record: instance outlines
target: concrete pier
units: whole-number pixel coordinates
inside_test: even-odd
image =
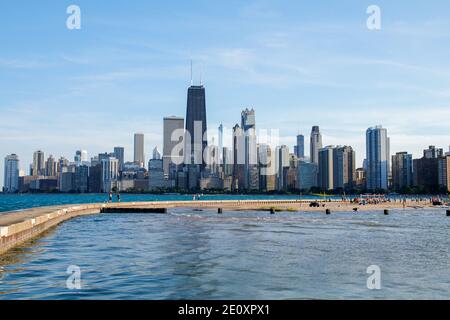
[[[4,213],[0,213],[0,255],[12,248],[24,242],[34,238],[49,229],[65,221],[73,218],[79,216],[95,214],[100,212],[100,205],[82,205],[78,206],[54,207],[45,207],[26,210],[20,212]]]
[[[220,213],[224,210],[236,211],[243,210],[268,210],[272,212],[319,211],[323,210],[322,206],[316,207],[309,207],[311,200],[219,200],[217,201],[167,201],[110,203],[90,204],[70,205],[34,208],[18,211],[0,213],[0,255],[4,253],[10,249],[38,236],[47,230],[63,222],[76,217],[102,213],[158,213],[162,214],[167,213],[167,209],[180,207],[191,208],[198,210],[209,209],[213,209]],[[326,204],[330,211],[351,211],[355,205],[348,202],[336,201],[314,200],[317,202]],[[365,206],[359,206],[360,210],[379,210],[381,205],[367,205]],[[395,204],[382,204],[391,208],[400,207],[401,203]]]

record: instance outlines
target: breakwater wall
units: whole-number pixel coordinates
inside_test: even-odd
[[[323,206],[330,207],[334,210],[349,210],[354,205],[337,200],[314,200],[320,203],[320,207],[312,208],[309,205],[312,200],[218,200],[216,201],[164,201],[107,203],[55,206],[34,208],[18,211],[0,213],[0,255],[17,246],[25,242],[38,236],[47,230],[63,222],[76,217],[95,214],[116,212],[119,213],[134,212],[151,213],[166,213],[167,209],[181,207],[200,209],[219,209],[220,213],[224,210],[257,210],[275,208],[280,210],[291,209],[305,211],[313,211],[324,210]]]

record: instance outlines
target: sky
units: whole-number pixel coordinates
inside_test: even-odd
[[[279,1],[212,0],[166,1],[131,0],[127,1],[87,0],[57,1],[2,0],[0,6],[0,168],[0,188],[3,184],[3,162],[6,154],[19,154],[21,168],[27,171],[34,151],[41,149],[47,154],[72,160],[76,150],[87,150],[90,156],[113,149],[115,145],[125,146],[125,160],[132,160],[133,132],[145,132],[145,150],[147,160],[156,145],[162,150],[162,117],[172,115],[185,116],[187,88],[190,84],[190,63],[192,59],[194,83],[199,83],[201,78],[206,89],[208,127],[215,128],[222,122],[227,129],[239,122],[241,109],[252,106],[256,112],[257,129],[279,129],[282,143],[292,147],[299,132],[304,133],[308,142],[312,125],[320,125],[324,145],[350,145],[355,149],[359,167],[365,155],[365,131],[369,126],[384,125],[391,139],[391,152],[408,151],[418,158],[429,144],[449,150],[450,140],[450,4],[447,0],[417,1],[344,0],[340,1]],[[81,30],[70,30],[66,27],[67,7],[74,4],[81,8]],[[369,5],[378,5],[381,11],[381,30],[368,30],[366,23],[369,16],[366,11]]]

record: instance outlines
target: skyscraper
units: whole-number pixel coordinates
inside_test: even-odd
[[[429,159],[433,159],[440,158],[444,156],[444,153],[442,148],[437,148],[434,146],[429,146],[429,148],[424,150],[423,155],[424,153],[424,158]]]
[[[244,189],[257,190],[259,189],[257,161],[256,122],[254,109],[250,109],[247,108],[241,112],[241,129],[243,130],[244,140],[244,155],[245,159],[244,168]]]
[[[352,147],[348,146],[339,146],[334,149],[333,161],[334,187],[336,189],[349,190],[353,188],[356,179],[355,158],[355,153]]]
[[[274,191],[276,187],[276,156],[275,151],[271,149],[270,145],[264,144],[260,144],[258,147],[258,152],[259,174],[259,178],[260,190],[267,192]]]
[[[335,189],[334,176],[334,150],[335,150],[334,146],[327,146],[319,150],[318,157],[318,177],[319,175],[318,182],[319,186],[322,190],[326,191]]]
[[[232,150],[233,158],[232,188],[233,191],[245,189],[245,143],[244,134],[242,130],[237,123],[233,128],[233,146]]]
[[[442,187],[446,187],[447,192],[450,192],[450,153],[445,153],[447,154],[443,157],[439,159],[439,185]]]
[[[374,191],[379,189],[386,190],[388,189],[388,183],[390,167],[390,141],[387,135],[387,130],[381,126],[378,126],[367,129],[366,134],[366,152],[367,168],[366,177],[367,189]]]
[[[82,151],[78,150],[75,152],[74,161],[76,165],[80,165],[81,163],[81,152]]]
[[[118,177],[119,169],[119,163],[117,159],[113,157],[107,157],[109,158],[102,159],[101,163],[102,169],[102,188],[104,192],[109,192],[113,191],[113,188],[116,187]]]
[[[163,120],[163,168],[165,176],[170,174],[169,169],[171,164],[176,164],[178,165],[183,163],[183,148],[177,154],[177,150],[175,148],[179,143],[183,142],[184,136],[184,118],[172,116],[173,117],[165,117]]]
[[[79,166],[80,165],[84,163],[88,162],[88,152],[85,150],[77,150],[75,154],[74,159],[75,164]]]
[[[298,172],[297,181],[298,189],[306,191],[308,191],[312,188],[318,186],[317,179],[318,181],[318,165],[314,163],[307,162],[300,160],[298,163],[298,169],[297,167]]]
[[[8,193],[13,193],[19,191],[19,159],[16,154],[12,154],[5,157],[4,168],[4,181],[3,192]]]
[[[305,157],[304,152],[304,137],[302,134],[298,134],[296,138],[296,146],[294,146],[294,153],[298,159],[302,160]]]
[[[157,160],[161,160],[161,155],[156,145],[154,149],[153,148],[152,159]]]
[[[206,133],[207,129],[206,110],[206,106],[205,89],[203,85],[195,86],[193,85],[188,88],[186,120],[186,135],[187,133],[185,151],[185,163],[190,164],[202,164],[204,167],[205,163],[203,157],[204,151],[208,145]]]
[[[392,169],[393,185],[393,189],[400,192],[403,188],[407,188],[413,186],[413,159],[412,154],[408,154],[407,152],[399,152],[392,156]]]
[[[287,187],[287,179],[286,174],[290,164],[289,161],[289,149],[286,145],[282,145],[282,146],[276,148],[277,152],[277,156],[276,160],[277,166],[277,190],[282,190],[286,191]]]
[[[33,156],[32,173],[33,176],[40,176],[45,175],[45,165],[44,152],[40,150],[34,152]]]
[[[223,143],[223,124],[220,124],[218,128],[218,139],[219,157],[219,164],[224,164]]]
[[[89,184],[88,185],[89,179],[89,167],[86,165],[80,165],[75,168],[75,172],[73,176],[73,187],[76,192],[84,193],[88,192]]]
[[[429,149],[424,150],[423,157],[420,159],[413,159],[413,185],[415,186],[424,188],[426,192],[437,192],[439,188],[439,164],[441,161],[443,154],[443,149],[437,149],[433,146],[430,146]]]
[[[310,142],[310,159],[312,163],[314,163],[318,164],[319,160],[318,157],[319,151],[322,147],[322,135],[321,135],[319,126],[313,126],[312,128]]]
[[[114,147],[114,157],[118,160],[119,164],[119,171],[123,171],[124,169],[124,147],[121,147],[117,146],[119,147]]]
[[[57,165],[56,161],[52,155],[50,155],[47,160],[45,164],[45,175],[48,177],[56,177],[57,173]]]
[[[141,167],[144,167],[145,160],[144,151],[144,134],[140,133],[136,133],[134,136],[134,162]]]
[[[245,132],[251,129],[255,129],[256,122],[255,117],[255,112],[253,108],[249,110],[247,107],[246,109],[241,112],[241,129]]]
[[[323,191],[340,189],[344,191],[353,188],[355,180],[355,153],[351,146],[328,146],[319,150],[319,164],[318,168],[319,178],[319,186]]]

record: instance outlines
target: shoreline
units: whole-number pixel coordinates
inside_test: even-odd
[[[63,222],[79,216],[100,214],[102,210],[108,209],[113,212],[115,208],[120,212],[152,212],[152,209],[159,211],[174,208],[191,208],[195,210],[218,210],[218,213],[224,213],[228,210],[233,211],[268,211],[272,213],[279,212],[321,212],[326,213],[355,211],[359,212],[379,210],[381,212],[397,209],[406,210],[432,208],[434,207],[426,200],[420,202],[413,200],[407,200],[404,207],[403,202],[383,202],[365,205],[339,200],[212,200],[206,201],[199,200],[195,201],[162,201],[140,202],[123,202],[69,205],[62,205],[32,208],[20,210],[3,212],[0,216],[0,256],[16,246],[38,236],[49,229]],[[310,207],[311,202],[317,203],[318,207]]]

